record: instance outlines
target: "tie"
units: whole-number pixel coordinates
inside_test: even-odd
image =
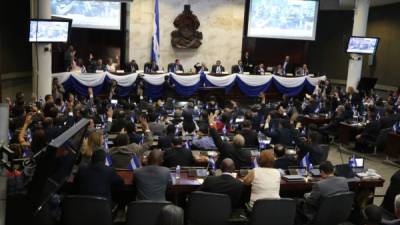
[[[220,66],[217,66],[216,73],[221,73],[221,71]]]

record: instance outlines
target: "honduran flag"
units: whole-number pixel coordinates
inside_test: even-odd
[[[300,167],[308,168],[310,164],[309,153],[307,153],[300,162]]]
[[[130,161],[130,162],[128,166],[129,169],[132,170],[136,170],[134,169],[140,168],[140,162],[137,156],[135,154]]]
[[[152,61],[155,61],[158,66],[159,64],[160,57],[159,53],[160,39],[159,20],[159,7],[158,0],[155,0],[154,19],[153,27],[152,44],[151,57]]]

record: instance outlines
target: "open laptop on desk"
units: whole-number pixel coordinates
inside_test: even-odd
[[[288,170],[289,175],[294,175],[305,176],[307,175],[307,171],[305,167],[294,166],[290,166],[289,165]]]
[[[350,157],[349,160],[349,164],[352,169],[354,173],[360,173],[365,172],[365,158],[361,157]]]

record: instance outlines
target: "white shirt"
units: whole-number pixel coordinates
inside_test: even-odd
[[[279,194],[280,190],[281,175],[278,169],[270,168],[260,168],[262,167],[253,169],[254,173],[254,179],[252,183],[250,202],[250,206],[252,207],[255,201],[259,199],[266,198],[270,198],[277,199],[281,198]]]

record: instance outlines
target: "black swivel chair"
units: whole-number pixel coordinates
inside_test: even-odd
[[[253,209],[251,213],[251,216],[249,225],[290,225],[294,224],[295,220],[296,210],[296,200],[285,198],[280,199],[263,199],[257,200],[254,204]]]
[[[189,197],[188,208],[188,220],[190,225],[223,225],[227,224],[229,218],[231,213],[231,203],[230,198],[226,195],[222,194],[210,193],[198,191],[192,193]]]
[[[112,213],[111,204],[109,200],[101,197],[87,196],[72,195],[66,197],[63,202],[62,207],[62,216],[61,220],[63,225],[86,225],[90,224],[103,225],[112,225]]]
[[[160,213],[163,208],[164,207],[171,204],[171,202],[165,201],[150,201],[144,200],[142,201],[136,201],[132,202],[128,205],[127,216],[127,221],[126,225],[156,225]]]
[[[354,199],[354,192],[347,192],[346,193],[342,193],[327,197],[321,200],[321,204],[317,213],[311,223],[313,225],[336,225],[345,222],[348,218],[352,210]]]

